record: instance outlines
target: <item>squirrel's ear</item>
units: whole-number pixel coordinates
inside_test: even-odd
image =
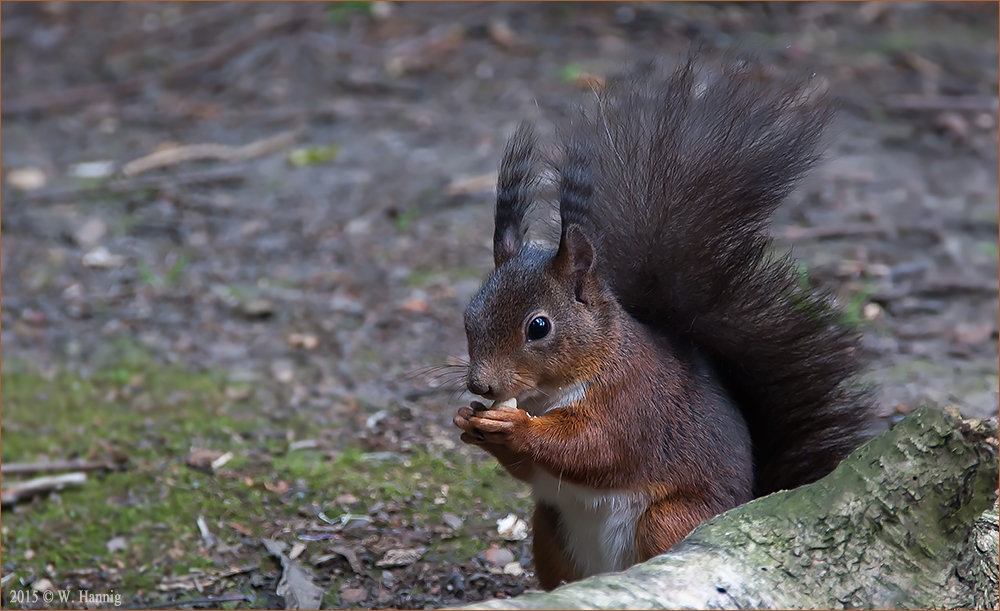
[[[590,292],[593,287],[593,277],[595,270],[595,249],[579,225],[571,224],[563,231],[556,257],[556,268],[566,280],[573,283],[576,299],[585,304],[589,304],[591,299]]]
[[[518,227],[509,226],[502,229],[498,227],[494,236],[493,251],[495,267],[498,268],[511,258],[518,252],[523,242],[523,238]]]

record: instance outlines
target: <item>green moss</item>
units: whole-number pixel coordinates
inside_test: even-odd
[[[841,314],[842,323],[850,327],[858,327],[868,322],[864,315],[864,308],[872,295],[876,292],[871,285],[866,284],[863,288],[853,295]]]
[[[338,24],[342,23],[348,19],[351,14],[370,14],[372,9],[372,2],[358,1],[340,1],[329,3],[327,9],[327,14],[332,23]]]
[[[289,153],[288,158],[289,162],[295,166],[302,166],[322,164],[331,162],[335,160],[339,153],[339,148],[333,144],[326,146],[314,146],[298,148]]]
[[[404,233],[409,232],[421,214],[421,208],[417,205],[409,205],[406,209],[401,211],[392,219],[395,226],[399,232]]]
[[[572,62],[567,64],[561,69],[560,74],[561,79],[568,82],[574,81],[580,78],[584,71],[584,70],[581,64],[577,62]]]
[[[191,569],[214,569],[268,560],[254,541],[301,520],[315,503],[329,520],[337,521],[347,514],[370,517],[374,531],[403,528],[432,532],[425,559],[432,562],[462,562],[483,548],[487,532],[495,527],[495,520],[511,510],[523,516],[530,504],[525,489],[484,454],[471,460],[457,450],[440,455],[417,449],[401,454],[365,453],[360,447],[336,447],[333,458],[318,450],[288,451],[288,437],[316,436],[316,427],[307,414],[285,414],[279,425],[250,399],[238,402],[227,398],[226,388],[236,388],[222,376],[154,363],[141,348],[123,341],[94,352],[101,369],[87,377],[63,372],[48,380],[23,366],[5,366],[2,393],[4,410],[2,455],[4,463],[80,458],[99,459],[111,454],[129,457],[126,470],[104,474],[91,473],[86,484],[3,511],[3,573],[14,573],[26,583],[45,576],[59,588],[70,571],[104,566],[119,571],[113,586],[128,601],[138,594],[160,596],[156,587],[166,577],[186,574]],[[233,453],[233,458],[215,474],[185,464],[193,447]],[[206,548],[197,524],[199,516],[224,546],[242,545],[239,557],[216,558],[218,551]],[[441,531],[445,512],[461,516],[466,524],[455,533]],[[109,551],[107,542],[123,536],[125,549]],[[334,608],[339,601],[335,582],[325,600]],[[336,500],[349,493],[358,500],[348,506],[336,505]],[[369,514],[376,505],[384,510]]]

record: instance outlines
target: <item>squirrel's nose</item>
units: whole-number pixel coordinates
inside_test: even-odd
[[[485,384],[478,380],[469,380],[467,386],[470,392],[477,395],[484,396],[484,397],[492,393],[492,389],[491,386]]]

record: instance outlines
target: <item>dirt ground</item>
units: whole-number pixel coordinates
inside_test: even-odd
[[[91,476],[85,486],[3,508],[3,607],[52,607],[21,595],[70,588],[123,594],[123,606],[275,607],[282,564],[261,539],[278,540],[324,591],[323,606],[428,608],[520,593],[535,586],[529,545],[500,536],[496,520],[530,511],[526,493],[478,452],[461,447],[450,417],[467,399],[453,366],[466,354],[461,312],[491,266],[491,182],[505,137],[525,118],[543,133],[585,95],[592,79],[650,57],[676,58],[694,42],[709,56],[734,46],[753,51],[782,71],[813,71],[827,78],[842,107],[825,161],[778,212],[772,233],[801,259],[810,283],[832,289],[864,333],[886,426],[922,404],[956,404],[969,417],[998,412],[997,5],[992,3],[421,4],[352,2],[336,4],[139,3],[2,3],[3,124],[2,303],[4,463],[111,457],[117,469]],[[181,144],[229,145],[201,151],[216,156],[144,170],[128,162]],[[207,465],[231,451],[230,464]]]

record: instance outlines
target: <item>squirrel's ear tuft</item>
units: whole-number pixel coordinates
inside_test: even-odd
[[[500,166],[497,185],[497,197],[494,218],[495,223],[494,240],[494,261],[497,268],[511,258],[521,247],[527,230],[526,215],[531,205],[537,180],[536,171],[535,137],[531,126],[526,123],[521,125],[508,141]]]
[[[595,271],[595,249],[579,225],[572,224],[564,229],[556,256],[556,268],[562,277],[573,284],[576,299],[582,303],[587,304],[591,301],[590,292],[593,288],[593,282]]]

